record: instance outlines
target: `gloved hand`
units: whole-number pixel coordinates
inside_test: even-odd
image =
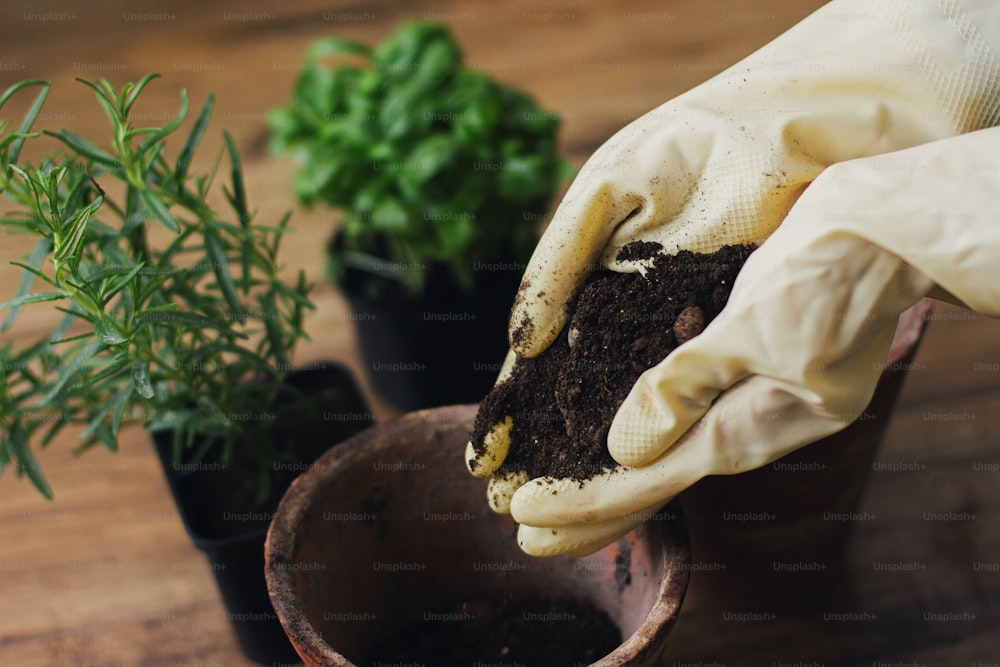
[[[952,1],[950,11],[934,0],[840,0],[831,2],[743,61],[624,127],[592,155],[566,193],[527,268],[512,311],[510,344],[520,356],[535,357],[555,339],[565,322],[567,302],[597,263],[620,272],[640,270],[636,263],[615,261],[620,248],[633,241],[659,242],[670,255],[681,249],[707,253],[727,244],[762,242],[779,224],[800,193],[827,166],[845,160],[890,152],[997,124],[1000,82],[1000,7],[991,0]]]
[[[678,493],[705,475],[732,474],[760,467],[846,426],[864,410],[874,391],[900,312],[925,295],[938,296],[990,316],[1000,316],[1000,281],[995,276],[1000,257],[1000,225],[995,208],[1000,198],[1000,128],[992,128],[886,155],[841,163],[827,169],[801,196],[777,231],[749,258],[736,281],[727,306],[700,335],[677,348],[664,362],[644,373],[617,414],[608,438],[610,452],[623,466],[585,482],[532,480],[515,492],[509,508],[520,525],[518,541],[531,554],[590,553],[624,534]]]
[[[964,11],[953,3],[943,9],[929,0],[906,3],[885,1],[845,0],[830,3],[742,62],[625,127],[592,156],[569,189],[528,266],[511,316],[512,351],[529,358],[542,352],[562,330],[567,302],[597,262],[617,271],[643,270],[641,264],[614,260],[621,247],[633,241],[656,241],[669,253],[684,249],[707,253],[727,244],[763,241],[775,230],[803,190],[830,164],[928,143],[997,123],[1000,68],[992,51],[1000,42],[1000,7],[986,0],[967,0]],[[502,465],[509,443],[505,426],[499,423],[479,451],[470,446],[466,459],[473,474],[490,477]],[[507,512],[512,494],[527,478],[497,474],[491,479],[490,500],[495,510]]]

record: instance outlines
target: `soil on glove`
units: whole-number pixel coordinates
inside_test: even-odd
[[[428,620],[406,627],[397,635],[383,641],[368,663],[373,666],[404,664],[432,665],[436,667],[468,667],[472,665],[522,665],[526,667],[574,667],[595,662],[617,648],[623,642],[620,630],[603,611],[573,599],[556,600],[538,598],[510,602],[498,610],[495,601],[476,605],[466,604],[453,611],[426,615]]]
[[[585,480],[617,466],[607,450],[607,435],[613,417],[642,372],[660,362],[679,345],[698,334],[724,307],[739,271],[754,247],[738,245],[726,246],[713,253],[702,254],[682,251],[675,255],[660,255],[660,244],[639,241],[623,247],[618,260],[652,260],[646,273],[618,273],[603,269],[592,274],[569,305],[567,323],[557,340],[535,359],[518,358],[510,378],[493,389],[481,403],[471,440],[479,448],[490,427],[512,416],[511,447],[501,471],[525,471],[532,478],[543,476]]]

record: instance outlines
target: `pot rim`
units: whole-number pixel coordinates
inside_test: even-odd
[[[648,652],[658,650],[679,616],[689,582],[691,555],[687,528],[680,504],[675,500],[666,505],[679,516],[680,525],[663,521],[649,521],[642,525],[648,529],[658,531],[662,537],[663,551],[660,556],[664,563],[664,575],[660,580],[654,604],[638,628],[612,652],[594,663],[590,667],[610,667],[633,663],[641,658]],[[671,561],[675,561],[683,567],[669,567]]]

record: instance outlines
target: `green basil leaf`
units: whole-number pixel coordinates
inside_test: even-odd
[[[408,211],[397,200],[386,198],[372,211],[370,222],[371,226],[376,229],[382,231],[400,231],[405,230],[411,221],[411,217]]]
[[[317,63],[321,60],[344,54],[352,54],[366,56],[371,52],[365,44],[334,36],[317,39],[308,46],[305,59],[307,63]]]

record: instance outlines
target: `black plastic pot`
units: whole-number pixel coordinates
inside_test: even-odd
[[[198,465],[174,464],[171,457],[171,432],[153,432],[153,440],[181,519],[193,543],[205,555],[226,609],[226,615],[246,656],[261,664],[290,663],[299,661],[279,623],[268,595],[264,573],[264,545],[268,527],[277,504],[289,484],[325,451],[372,424],[373,417],[353,377],[346,368],[338,364],[325,363],[289,374],[289,383],[309,399],[310,420],[303,419],[301,400],[293,406],[275,405],[273,428],[286,443],[304,443],[297,453],[300,462],[275,464],[270,498],[263,507],[248,509],[243,502],[229,506],[216,490],[231,487],[238,489],[253,486],[253,479],[232,484],[233,469],[209,461]]]
[[[465,294],[454,284],[439,276],[433,276],[423,299],[386,298],[372,299],[357,288],[359,277],[350,275],[338,285],[350,305],[367,376],[374,391],[402,412],[444,405],[479,402],[493,386],[508,348],[507,331],[510,312],[524,266],[509,261],[478,267],[475,292]]]

